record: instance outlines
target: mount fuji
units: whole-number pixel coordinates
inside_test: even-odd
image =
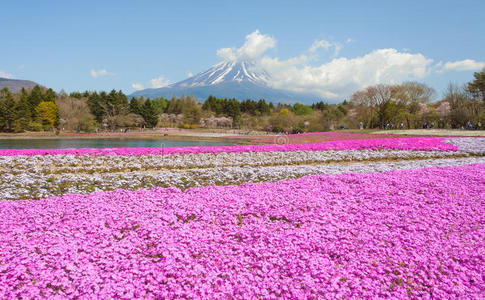
[[[204,101],[207,97],[211,95],[222,98],[235,98],[239,100],[251,99],[254,100],[264,99],[267,101],[286,103],[298,102],[303,103],[310,103],[318,101],[320,97],[310,94],[300,93],[272,88],[269,84],[271,77],[269,73],[263,70],[256,71],[254,64],[249,62],[222,62],[209,69],[185,80],[160,88],[152,88],[136,91],[129,96],[134,97],[139,97],[141,96],[153,98],[162,96],[166,98],[171,98],[172,96],[189,95],[193,94],[198,101]]]

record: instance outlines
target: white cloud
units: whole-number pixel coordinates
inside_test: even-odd
[[[352,58],[336,57],[344,45],[323,39],[314,41],[307,51],[300,55],[283,60],[263,54],[269,49],[275,47],[276,43],[275,39],[256,30],[247,36],[244,45],[239,48],[224,48],[217,50],[217,55],[226,61],[253,61],[255,71],[262,70],[266,71],[270,76],[268,83],[272,87],[300,92],[313,93],[329,99],[341,99],[349,96],[357,90],[380,83],[389,84],[399,83],[405,81],[420,80],[432,74],[452,70],[456,71],[481,69],[485,67],[485,63],[467,59],[462,61],[434,63],[432,59],[418,53],[412,53],[410,49],[405,48],[401,50],[391,48],[374,50],[361,56]],[[333,50],[334,58],[320,65],[315,65],[319,48],[329,52]],[[347,38],[345,44],[356,42],[351,38]]]
[[[159,77],[152,79],[149,82],[150,87],[153,88],[159,88],[164,87],[170,84],[170,81],[163,76],[159,76]],[[141,90],[145,89],[145,85],[141,83],[134,83],[130,86],[134,89],[137,90]]]
[[[474,60],[468,59],[463,60],[451,62],[447,62],[443,65],[442,69],[437,72],[454,71],[469,71],[478,70],[484,68],[485,68],[485,62],[479,62]]]
[[[187,77],[192,77],[195,75],[193,73],[189,71],[187,74]]]
[[[309,52],[314,52],[320,48],[324,48],[322,49],[328,50],[332,45],[333,44],[328,41],[324,40],[319,40],[321,41],[315,41],[311,46],[309,49]]]
[[[246,40],[242,47],[238,48],[222,48],[217,51],[217,55],[223,59],[227,61],[255,60],[263,54],[267,50],[274,47],[276,43],[275,39],[267,35],[261,34],[258,29],[246,36]]]
[[[152,88],[159,88],[164,87],[170,84],[170,81],[162,76],[157,77],[159,78],[155,78],[150,80],[150,85],[151,83]]]
[[[303,63],[302,57],[281,61],[276,58],[263,57],[260,61],[261,67],[268,71],[272,76],[270,83],[273,87],[302,92],[311,92],[327,98],[336,98],[348,96],[357,89],[380,83],[394,83],[409,80],[421,79],[430,74],[430,67],[433,61],[420,54],[413,54],[400,52],[395,49],[379,49],[360,57],[352,58],[335,58],[319,66],[310,66]]]
[[[9,79],[14,78],[14,75],[7,73],[1,70],[0,71],[0,76],[1,78],[5,78]]]
[[[144,88],[144,86],[140,83],[133,83],[132,86],[133,89],[138,90],[143,90]]]
[[[110,76],[115,75],[115,73],[109,72],[105,69],[98,69],[100,70],[91,69],[90,73],[93,78],[96,78],[104,76]]]
[[[317,40],[311,45],[308,51],[311,53],[313,53],[317,51],[318,49],[322,48],[327,51],[331,49],[332,48],[334,48],[334,56],[337,56],[339,53],[342,47],[342,45],[338,43],[331,42],[326,40]]]

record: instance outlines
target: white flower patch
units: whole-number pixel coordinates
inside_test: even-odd
[[[170,169],[208,168],[234,166],[250,166],[254,167],[261,166],[310,164],[326,163],[334,161],[351,161],[413,159],[440,158],[455,156],[462,156],[468,154],[451,151],[420,151],[398,150],[382,150],[378,151],[370,150],[329,150],[327,151],[263,152],[211,153],[177,155],[113,156],[101,156],[87,155],[77,156],[73,155],[17,156],[6,156],[0,157],[0,170],[13,174],[33,173],[44,174],[87,173],[91,174],[112,172],[156,171]]]
[[[98,191],[112,190],[121,188],[132,190],[174,186],[184,189],[191,187],[214,185],[242,184],[248,182],[276,181],[297,178],[317,174],[328,174],[378,172],[384,172],[403,169],[414,169],[437,166],[454,166],[478,163],[485,163],[485,157],[464,157],[458,158],[390,161],[339,163],[296,165],[260,166],[226,166],[210,168],[196,168],[179,170],[169,169],[154,171],[134,171],[130,172],[98,173],[91,174],[83,172],[75,173],[53,174],[32,173],[13,175],[2,175],[0,186],[0,199],[7,199],[44,198],[44,197],[74,193],[86,194]]]
[[[468,137],[464,138],[452,138],[444,140],[444,142],[452,144],[458,147],[460,152],[465,152],[469,153],[485,155],[485,138],[479,138]]]

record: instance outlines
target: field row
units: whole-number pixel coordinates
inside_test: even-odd
[[[448,142],[449,138],[443,137],[414,137],[396,138],[358,139],[342,140],[304,144],[290,144],[290,139],[285,136],[281,136],[282,140],[280,144],[248,145],[224,146],[194,147],[143,148],[101,148],[79,149],[4,149],[0,150],[0,156],[23,156],[46,155],[85,155],[89,154],[94,155],[161,155],[213,153],[250,152],[266,152],[313,151],[336,150],[359,150],[363,149],[374,150],[386,149],[405,150],[442,151],[457,151],[458,147]],[[322,135],[331,133],[318,133]]]
[[[300,179],[270,183],[244,184],[240,186],[214,186],[188,189],[184,193],[177,188],[96,193],[85,196],[75,195],[31,201],[0,201],[0,294],[5,298],[65,297],[106,298],[160,297],[165,298],[223,298],[229,295],[238,298],[377,298],[381,297],[412,298],[455,298],[470,299],[483,297],[484,277],[485,230],[483,226],[485,183],[485,163],[464,166],[395,171],[376,173],[308,176]]]
[[[60,174],[26,173],[16,175],[10,174],[3,174],[0,183],[0,198],[13,200],[20,199],[36,199],[67,194],[88,194],[94,192],[121,189],[131,190],[150,189],[157,187],[176,187],[184,190],[191,187],[242,184],[246,182],[272,182],[303,177],[316,174],[328,174],[378,172],[403,169],[416,169],[434,166],[456,166],[477,163],[485,163],[485,157],[472,157],[431,159],[424,157],[402,156],[408,159],[398,161],[399,157],[391,156],[392,160],[376,161],[365,160],[360,162],[350,161],[333,162],[322,164],[286,164],[266,166],[250,166],[246,165],[226,166],[211,168],[192,168],[179,170],[175,169],[152,171],[106,172],[93,174],[85,172],[64,173]],[[415,152],[420,155],[427,152]]]
[[[468,156],[470,154],[459,151],[420,151],[398,150],[328,150],[326,151],[263,152],[250,152],[214,153],[163,155],[147,155],[131,156],[127,155],[105,156],[79,155],[11,156],[0,157],[0,174],[14,175],[37,174],[44,174],[61,175],[67,173],[87,173],[91,174],[100,173],[173,170],[200,168],[211,168],[235,166],[249,166],[254,167],[282,165],[318,164],[334,162],[380,160],[420,159]]]

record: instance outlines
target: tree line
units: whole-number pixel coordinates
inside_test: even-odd
[[[432,126],[442,128],[465,128],[470,125],[475,128],[485,121],[485,70],[474,73],[474,79],[463,86],[459,86],[450,83],[444,92],[443,99],[434,103],[429,103],[435,91],[425,84],[417,82],[409,82],[394,85],[380,84],[368,87],[352,94],[350,103],[353,110],[354,119],[359,120],[368,128],[419,128]]]
[[[56,93],[51,89],[47,89],[36,86],[30,90],[23,89],[17,94],[12,94],[6,87],[0,91],[0,131],[13,132],[20,132],[26,130],[36,131],[41,130],[48,130],[59,124],[59,112],[55,102],[56,98]]]
[[[445,128],[479,127],[478,125],[485,122],[485,70],[474,73],[473,79],[462,87],[450,84],[446,90],[441,101],[430,103],[436,92],[430,87],[420,82],[408,82],[393,85],[381,84],[367,87],[352,94],[349,100],[338,104],[330,104],[322,100],[309,105],[299,103],[287,104],[267,102],[263,99],[257,100],[247,99],[242,101],[210,96],[202,103],[198,103],[193,95],[168,98],[161,97],[155,98],[134,97],[130,99],[122,91],[96,92],[91,91],[66,93],[62,91],[58,94],[51,89],[37,86],[29,90],[23,89],[15,95],[7,89],[0,90],[0,131],[13,132],[65,129],[69,131],[86,132],[124,128],[182,127],[187,128],[220,126],[253,130],[265,130],[279,132],[325,131],[341,127],[390,128],[420,128],[426,126]]]

